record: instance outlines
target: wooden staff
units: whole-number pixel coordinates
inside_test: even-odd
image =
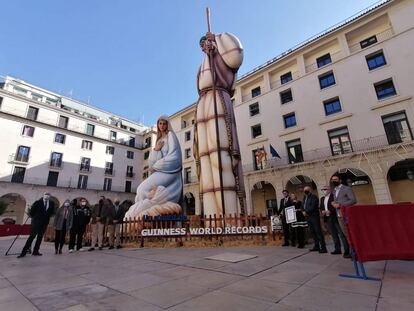
[[[220,144],[219,131],[218,112],[216,96],[216,76],[215,71],[214,60],[213,49],[210,49],[208,54],[209,58],[210,68],[212,76],[212,81],[213,85],[212,86],[214,105],[215,120],[216,134],[216,142],[218,151],[218,160],[219,178],[222,208],[223,215],[225,215],[225,205],[223,185],[222,166],[221,149]],[[210,10],[207,6],[206,10],[207,20],[208,32],[211,33]]]

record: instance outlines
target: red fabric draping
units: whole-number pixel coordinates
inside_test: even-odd
[[[363,262],[367,261],[386,260],[395,260],[414,259],[414,204],[388,204],[386,205],[356,205],[345,208],[344,215],[347,221],[349,237],[351,244],[356,252],[358,261]]]
[[[26,235],[30,234],[30,230],[31,226],[30,224],[28,225],[8,224],[4,224],[0,225],[0,237],[5,236],[11,236],[19,234],[22,235]]]

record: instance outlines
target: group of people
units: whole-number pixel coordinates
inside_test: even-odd
[[[108,199],[103,196],[100,197],[99,203],[91,207],[85,198],[78,200],[65,200],[62,206],[56,208],[53,201],[50,200],[50,193],[45,192],[43,198],[38,200],[33,204],[28,213],[31,218],[31,232],[18,258],[24,257],[31,249],[32,242],[36,237],[36,242],[32,252],[32,256],[41,256],[39,249],[45,232],[52,216],[54,216],[53,224],[55,231],[55,254],[61,254],[66,238],[69,231],[69,253],[83,250],[83,240],[87,225],[90,223],[92,231],[91,242],[91,246],[87,251],[93,251],[96,245],[100,251],[103,247],[104,232],[107,232],[109,239],[109,249],[121,248],[121,228],[128,206],[119,204],[121,203],[117,198],[113,203]]]
[[[321,253],[328,253],[321,225],[321,217],[334,241],[334,250],[330,253],[334,255],[343,254],[343,258],[350,258],[350,249],[348,241],[347,231],[341,210],[346,207],[356,204],[356,199],[351,187],[344,185],[339,175],[332,175],[329,185],[322,187],[323,196],[319,199],[312,191],[311,187],[307,186],[304,189],[304,194],[303,201],[297,200],[296,195],[290,193],[286,190],[282,191],[283,197],[280,202],[278,213],[281,217],[284,237],[284,242],[283,246],[296,246],[297,243],[299,248],[304,248],[305,242],[305,228],[309,227],[314,243],[314,247],[309,250]],[[285,216],[285,208],[295,206],[296,217],[296,221],[288,224]],[[342,253],[341,243],[344,249]]]

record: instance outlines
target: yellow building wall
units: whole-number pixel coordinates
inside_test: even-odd
[[[404,202],[414,202],[414,181],[404,180],[401,180],[397,181],[389,181],[389,187],[393,203]]]

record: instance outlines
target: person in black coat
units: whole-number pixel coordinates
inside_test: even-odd
[[[76,250],[78,251],[82,249],[83,237],[87,226],[90,221],[91,215],[91,211],[85,198],[81,198],[80,203],[75,205],[73,211],[73,223],[72,227],[70,231],[69,250],[70,253],[74,251],[75,245],[76,243]]]
[[[319,205],[319,200],[315,195],[311,193],[311,187],[307,186],[303,189],[305,194],[303,201],[303,209],[307,218],[308,222],[314,241],[314,247],[309,251],[318,251],[321,253],[327,253],[326,245],[322,231],[320,222]]]
[[[324,218],[324,222],[326,223],[332,237],[334,244],[335,250],[330,254],[336,255],[341,253],[341,240],[344,247],[344,255],[345,257],[349,256],[349,245],[347,240],[339,224],[336,210],[333,206],[332,203],[335,199],[330,187],[326,186],[321,189],[324,195],[320,200],[320,211]]]
[[[39,251],[43,236],[46,230],[50,220],[50,218],[55,212],[55,207],[54,202],[50,200],[50,193],[45,192],[42,198],[34,202],[29,212],[29,216],[31,217],[31,230],[30,235],[25,244],[18,258],[24,257],[27,253],[27,252],[31,247],[33,240],[37,237],[35,245],[32,254],[34,256],[40,256],[42,255]]]
[[[291,228],[296,231],[295,233],[297,238],[298,244],[298,248],[304,248],[305,244],[305,230],[308,226],[308,224],[304,215],[303,211],[302,202],[298,200],[297,199],[296,195],[292,193],[290,196],[294,206],[295,206],[296,216],[296,222],[291,223]]]
[[[285,210],[285,208],[294,205],[289,195],[289,194],[288,190],[283,190],[282,193],[283,197],[280,201],[279,208],[277,213],[280,217],[282,221],[282,225],[284,237],[284,244],[281,246],[289,246],[290,244],[295,247],[296,242],[296,238],[295,231],[294,229],[293,231],[290,225],[286,223]]]

